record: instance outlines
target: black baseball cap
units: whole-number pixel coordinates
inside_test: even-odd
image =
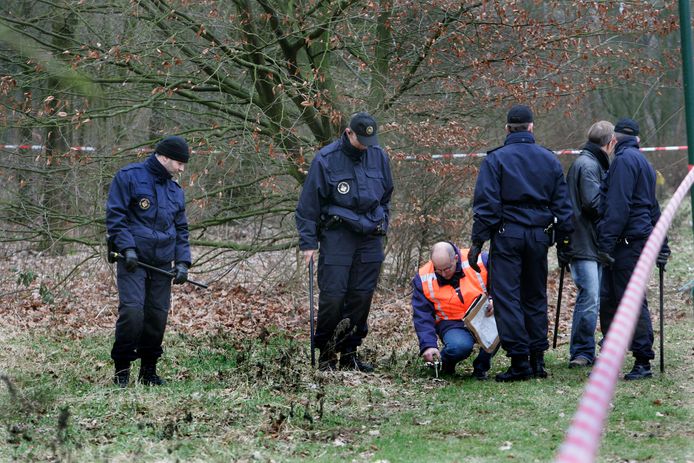
[[[512,124],[516,124],[529,123],[533,122],[533,114],[531,110],[528,106],[524,105],[515,105],[507,112],[507,123]]]
[[[377,129],[378,130],[376,121],[371,115],[365,112],[358,112],[352,116],[349,125],[350,129],[356,134],[358,140],[362,145],[369,146],[378,145]]]
[[[620,118],[615,125],[614,132],[633,136],[637,136],[640,132],[639,125],[635,120],[628,118]]]

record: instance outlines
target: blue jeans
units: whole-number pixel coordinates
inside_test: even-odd
[[[444,333],[443,337],[443,341],[445,345],[441,352],[441,361],[453,369],[458,362],[469,357],[474,346],[475,340],[473,335],[466,328],[451,328]],[[492,354],[488,353],[483,349],[481,349],[477,357],[473,362],[473,367],[475,370],[486,371],[490,370]]]
[[[570,361],[582,356],[593,364],[595,357],[595,333],[600,304],[600,285],[602,273],[602,267],[598,262],[590,260],[572,260],[570,267],[573,280],[578,289],[573,315],[570,343]]]

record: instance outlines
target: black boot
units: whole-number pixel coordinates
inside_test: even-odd
[[[141,367],[139,373],[138,379],[141,384],[148,386],[161,386],[166,384],[166,381],[159,376],[156,371],[156,361],[148,361],[142,360]]]
[[[472,377],[480,381],[485,381],[489,379],[489,376],[487,371],[476,368],[473,369]]]
[[[541,352],[535,352],[530,354],[530,364],[533,376],[533,377],[538,378],[547,378],[548,374],[544,367],[545,366],[544,359],[544,352],[540,351]]]
[[[370,364],[362,361],[359,357],[355,351],[352,352],[342,353],[340,357],[340,366],[342,369],[351,370],[362,371],[360,372],[370,373],[374,371],[374,367]]]
[[[495,378],[497,382],[508,382],[526,380],[530,378],[533,374],[527,356],[513,356],[511,359],[511,367],[506,372],[497,374]]]
[[[318,363],[318,369],[321,371],[328,372],[337,370],[337,356],[333,350],[329,349],[320,352]]]
[[[624,380],[637,380],[644,379],[652,377],[652,373],[649,360],[645,360],[637,359],[631,371],[624,376]]]
[[[130,366],[130,362],[115,362],[115,373],[113,379],[114,384],[121,388],[126,388],[129,382]]]

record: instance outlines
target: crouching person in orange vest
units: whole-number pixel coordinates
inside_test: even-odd
[[[470,356],[475,343],[474,335],[465,327],[463,319],[475,299],[482,293],[487,293],[487,253],[483,253],[478,261],[480,272],[479,274],[468,265],[467,249],[460,250],[450,242],[439,242],[433,246],[430,260],[420,268],[412,283],[413,287],[412,301],[414,326],[419,340],[420,354],[426,362],[433,362],[437,356],[442,360],[442,373],[451,375],[455,373],[456,364]],[[473,377],[479,380],[487,380],[493,354],[480,349],[479,355],[473,362]],[[440,352],[438,346],[438,337],[442,340],[444,347]],[[494,315],[491,302],[486,316]]]

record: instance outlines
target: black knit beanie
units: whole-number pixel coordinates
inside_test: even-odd
[[[189,147],[185,139],[179,136],[168,136],[163,139],[156,145],[155,152],[169,158],[180,162],[187,163],[189,159]]]

